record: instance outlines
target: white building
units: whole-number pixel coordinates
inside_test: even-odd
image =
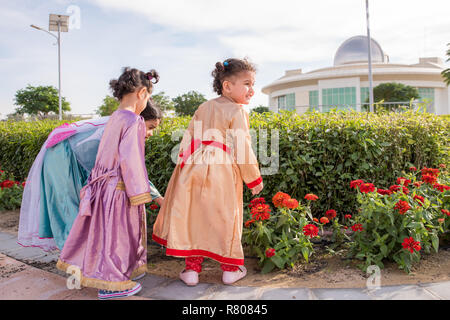
[[[369,92],[368,67],[368,45],[366,36],[354,36],[343,42],[336,52],[333,66],[304,73],[299,69],[286,71],[284,76],[263,88],[262,92],[269,95],[269,110],[276,112],[281,109],[288,110],[295,110],[300,114],[312,108],[325,112],[332,108],[361,110],[361,104],[366,103]],[[390,63],[389,58],[383,51],[381,47],[375,40],[371,39],[373,87],[381,83],[392,82],[400,83],[418,88],[420,100],[430,102],[426,110],[438,114],[450,114],[450,92],[443,80],[441,73],[444,69],[443,60],[437,57],[419,58],[419,62],[411,65]]]

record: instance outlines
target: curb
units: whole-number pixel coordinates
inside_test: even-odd
[[[168,300],[450,300],[450,281],[438,283],[431,283],[411,285],[385,286],[371,289],[365,288],[308,288],[304,287],[293,288],[244,287],[238,286],[201,283],[194,287],[188,287],[179,280],[149,274],[141,280],[142,290],[138,295],[122,299],[140,300],[145,299]],[[83,288],[79,290],[69,290],[66,285],[67,279],[64,273],[58,270],[47,271],[33,267],[43,263],[56,262],[59,256],[58,252],[45,252],[39,248],[19,246],[15,235],[8,233],[0,232],[0,270],[4,271],[4,268],[16,269],[16,272],[7,272],[5,277],[0,275],[0,299],[41,300],[60,299],[69,300],[90,300],[97,299],[97,290],[90,288]]]

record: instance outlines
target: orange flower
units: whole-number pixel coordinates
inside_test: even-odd
[[[245,227],[249,227],[254,221],[255,223],[255,219],[252,219],[245,222]]]
[[[327,217],[322,217],[321,219],[320,217],[320,221],[322,224],[326,224],[330,222],[329,221]]]
[[[296,209],[299,205],[298,201],[295,199],[292,198],[284,200],[283,205],[288,208],[291,209]]]
[[[273,198],[272,201],[276,208],[285,206],[284,205],[284,201],[290,199],[290,197],[288,194],[281,192],[277,192]]]
[[[318,199],[318,196],[313,194],[306,194],[305,197],[306,200],[315,201]]]

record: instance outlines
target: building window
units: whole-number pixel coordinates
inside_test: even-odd
[[[427,103],[427,112],[432,113],[434,113],[435,112],[434,107],[435,93],[434,88],[418,88],[419,96],[419,100]]]
[[[278,109],[281,110],[294,111],[295,109],[295,93],[291,93],[293,94],[288,94],[283,96],[279,96],[278,99]]]
[[[315,91],[309,91],[309,109],[310,111],[315,110],[319,111],[318,104],[319,106],[319,99],[318,90],[313,90]]]
[[[344,87],[342,88],[334,88],[322,89],[322,111],[327,112],[334,108],[341,110],[346,110],[351,109],[356,110],[356,87]]]
[[[360,90],[360,95],[361,111],[369,111],[369,88],[367,87],[361,87]]]

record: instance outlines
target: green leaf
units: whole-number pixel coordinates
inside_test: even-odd
[[[264,263],[264,265],[261,272],[264,274],[268,273],[274,269],[275,265],[272,261],[268,259]]]
[[[280,257],[276,255],[270,258],[273,263],[280,269],[283,269],[285,264],[285,260]]]

